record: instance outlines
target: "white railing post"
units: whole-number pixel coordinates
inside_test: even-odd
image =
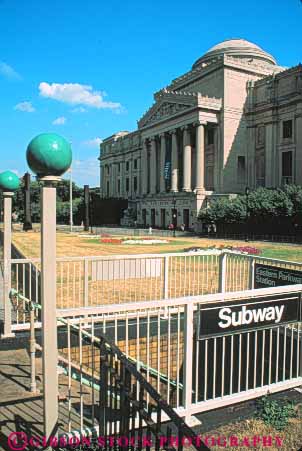
[[[43,177],[40,181],[43,183],[41,191],[41,271],[42,293],[42,344],[43,352],[42,356],[43,370],[44,413],[44,433],[47,438],[57,435],[58,423],[58,387],[57,364],[58,360],[57,341],[56,300],[56,189],[53,178]]]
[[[35,311],[33,306],[32,303],[29,304],[30,308],[30,364],[31,376],[30,391],[33,393],[37,393],[36,376],[36,366],[35,362],[36,352],[35,329]]]
[[[249,268],[248,281],[248,285],[249,289],[254,289],[254,279],[255,265],[255,261],[254,257],[250,257],[249,262]]]
[[[183,386],[183,405],[186,412],[185,422],[189,421],[190,416],[190,409],[192,402],[192,383],[193,361],[193,317],[194,307],[193,303],[185,304],[184,315],[184,335],[183,339],[184,345],[184,354],[183,367],[184,371]]]
[[[12,317],[10,296],[11,284],[11,230],[12,224],[11,220],[12,216],[12,202],[13,192],[3,192],[4,204],[4,221],[3,254],[3,259],[4,263],[3,268],[3,296],[4,318],[4,328],[2,338],[6,338],[16,336],[12,331]]]
[[[219,261],[219,283],[218,292],[220,293],[224,293],[226,290],[226,269],[227,259],[227,255],[226,253],[222,253],[220,256]]]
[[[64,172],[69,169],[72,159],[71,145],[63,138],[57,134],[45,133],[37,136],[30,142],[27,148],[26,156],[29,167],[38,177],[41,184],[41,194],[40,198],[41,212],[41,295],[42,342],[43,390],[43,413],[44,435],[47,441],[58,434],[58,404],[59,390],[57,365],[58,365],[57,314],[56,296],[57,286],[56,245],[56,186]],[[46,449],[51,449],[48,441]]]
[[[163,299],[167,299],[169,296],[169,256],[165,256],[164,259],[164,280]]]
[[[87,307],[88,305],[89,294],[88,292],[89,288],[88,279],[88,262],[87,258],[85,258],[84,263],[84,307]],[[96,266],[96,272],[97,270],[97,264]]]

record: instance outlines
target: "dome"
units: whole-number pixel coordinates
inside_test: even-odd
[[[255,44],[243,39],[231,39],[222,42],[209,49],[204,55],[195,62],[192,68],[195,69],[203,63],[207,63],[219,57],[226,55],[246,60],[258,60],[266,63],[272,65],[277,65],[276,61],[274,57],[260,48],[260,47]]]

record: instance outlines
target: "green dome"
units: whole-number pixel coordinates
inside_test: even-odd
[[[4,191],[5,192],[12,192],[16,190],[17,190],[20,185],[20,181],[17,175],[14,173],[10,171],[5,171],[1,173],[0,174],[0,189]]]
[[[72,160],[72,154],[71,147],[68,141],[60,135],[53,133],[43,133],[32,139],[27,148],[26,156],[28,165],[33,172],[40,177],[47,176],[61,176],[70,167]]]

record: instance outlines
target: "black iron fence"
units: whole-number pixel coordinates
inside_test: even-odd
[[[120,451],[125,450],[153,450],[157,451],[161,449],[182,451],[184,447],[189,443],[192,448],[200,451],[209,449],[198,436],[160,395],[137,369],[135,365],[125,356],[117,346],[110,342],[102,335],[100,346],[100,405],[99,420],[100,434],[103,438],[104,450],[116,449]]]

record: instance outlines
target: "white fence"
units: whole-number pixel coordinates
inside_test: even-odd
[[[209,252],[207,254],[201,253],[150,254],[102,257],[85,257],[57,258],[57,308],[78,308],[108,304],[118,304],[128,302],[136,302],[166,299],[174,297],[189,296],[219,292],[219,255]],[[12,259],[12,288],[27,298],[40,304],[40,259]],[[20,301],[16,307],[15,323],[21,325],[26,323],[26,315],[24,311],[24,301]]]
[[[204,253],[151,254],[101,257],[85,257],[57,258],[57,309],[77,308],[134,302],[161,300],[186,296],[192,296],[251,289],[254,285],[254,268],[257,263],[264,265],[293,270],[302,270],[302,264],[273,259],[224,252],[211,251]],[[27,298],[40,304],[40,259],[12,259],[12,288]],[[27,321],[24,300],[14,303],[15,312],[13,314],[14,326],[22,327]]]
[[[240,331],[233,334],[199,337],[200,306],[212,306],[218,303],[222,305],[231,300],[236,304],[246,297],[258,300],[268,295],[301,294],[302,285],[248,290],[254,286],[255,264],[299,271],[302,265],[297,263],[230,253],[210,253],[206,255],[195,253],[167,254],[57,259],[57,302],[59,363],[64,369],[63,382],[67,387],[67,402],[63,406],[69,417],[68,431],[95,425],[95,413],[98,408],[99,353],[95,346],[100,332],[106,334],[136,365],[149,381],[181,415],[187,417],[196,413],[234,403],[272,392],[300,385],[302,381],[302,338],[301,321]],[[26,298],[40,303],[40,289],[39,260],[12,260],[13,287]],[[21,298],[15,304],[16,314],[13,330],[28,327],[28,316],[25,299]],[[37,308],[37,320],[41,310]]]
[[[302,285],[283,287],[170,299],[159,301],[81,308],[82,319],[78,309],[66,309],[58,311],[58,317],[65,318],[66,324],[59,328],[59,351],[65,362],[61,363],[65,369],[70,389],[69,402],[70,418],[79,399],[72,394],[72,379],[77,380],[77,390],[83,394],[78,412],[81,417],[80,424],[87,423],[94,424],[93,412],[97,409],[98,397],[99,355],[93,344],[98,338],[98,333],[106,334],[136,365],[146,378],[177,411],[181,415],[187,417],[196,413],[242,401],[266,394],[302,385],[302,329],[301,322],[267,325],[261,329],[255,328],[226,335],[220,334],[209,337],[199,338],[199,315],[201,306],[211,306],[218,303],[221,307],[231,300],[234,305],[239,304],[246,298],[250,298],[249,305],[262,300],[267,296],[301,296]],[[78,428],[79,424],[70,422],[70,430]],[[76,371],[75,364],[80,371]]]

